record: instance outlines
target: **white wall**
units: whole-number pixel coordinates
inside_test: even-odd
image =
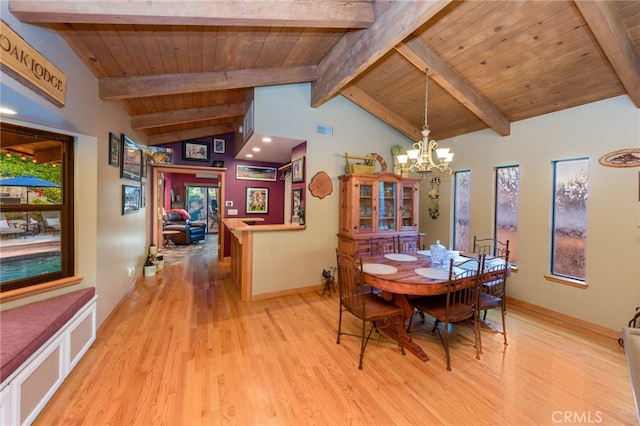
[[[511,136],[501,137],[487,130],[439,142],[455,151],[454,166],[455,170],[471,170],[472,193],[470,235],[491,236],[492,230],[493,167],[520,164],[521,174],[518,241],[518,271],[509,278],[508,295],[518,299],[613,329],[625,326],[640,303],[640,235],[639,168],[614,168],[601,166],[597,160],[604,154],[621,148],[640,148],[640,113],[626,95],[511,124]],[[547,281],[542,275],[549,272],[550,251],[552,169],[551,161],[588,156],[590,164],[587,251],[587,289],[581,289]],[[450,244],[451,194],[450,177],[442,176],[445,183],[441,189],[441,217],[435,221],[423,216],[421,226],[428,236],[427,242],[440,238],[446,245]]]
[[[318,108],[310,108],[310,83],[259,88],[255,89],[255,132],[262,134],[270,134],[307,141],[306,170],[306,230],[285,232],[254,232],[254,252],[260,254],[254,257],[254,294],[274,292],[279,290],[317,285],[322,282],[321,271],[335,265],[335,250],[337,246],[339,189],[337,176],[345,174],[343,154],[364,155],[375,152],[383,156],[389,167],[393,165],[390,148],[394,144],[410,146],[408,139],[343,97],[338,96]],[[334,192],[322,199],[313,197],[308,190],[310,179],[322,170],[331,177]],[[333,127],[333,136],[315,134],[317,124]]]
[[[7,1],[0,2],[2,18],[9,26],[63,72],[67,76],[68,86],[66,104],[63,108],[58,108],[4,73],[1,74],[2,89],[1,102],[18,104],[19,113],[11,122],[75,136],[75,239],[77,273],[85,278],[76,288],[95,286],[99,297],[97,309],[99,324],[113,310],[141,273],[147,249],[147,215],[144,209],[139,213],[126,216],[121,216],[121,184],[139,184],[119,179],[119,169],[108,166],[108,133],[125,133],[141,144],[146,144],[146,136],[131,130],[129,116],[116,104],[101,101],[98,97],[98,81],[56,32],[46,28],[21,23],[8,10]],[[3,304],[2,309],[6,309],[73,290],[68,288]]]

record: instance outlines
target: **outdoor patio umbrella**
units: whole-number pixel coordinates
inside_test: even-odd
[[[60,187],[60,184],[52,182],[30,175],[17,176],[19,177],[8,178],[0,180],[0,186],[4,186],[25,187],[29,188],[36,187]],[[27,205],[28,203],[28,189],[27,191]]]
[[[60,187],[61,185],[57,183],[48,181],[31,175],[24,175],[16,177],[1,179],[0,182],[0,186],[8,186],[21,187],[32,188],[37,187],[41,188],[46,187]],[[29,204],[29,193],[27,188],[26,204]],[[29,215],[27,212],[27,223],[29,223]]]

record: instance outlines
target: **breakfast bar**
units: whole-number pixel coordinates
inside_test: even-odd
[[[254,234],[259,233],[272,232],[300,231],[306,229],[304,225],[268,224],[260,224],[265,219],[259,218],[222,218],[223,225],[229,229],[231,233],[230,251],[231,261],[231,274],[240,291],[242,301],[251,301],[253,297],[254,281],[254,267],[256,258],[260,254],[254,252]]]

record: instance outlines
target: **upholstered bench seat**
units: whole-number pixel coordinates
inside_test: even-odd
[[[81,308],[94,296],[96,289],[92,287],[19,307],[0,313],[0,360],[1,364],[0,371],[0,382],[2,382],[12,373],[63,326]]]
[[[0,312],[0,419],[7,419],[9,424],[30,424],[54,393],[95,339],[96,324],[95,311],[96,302],[95,288],[92,287]]]

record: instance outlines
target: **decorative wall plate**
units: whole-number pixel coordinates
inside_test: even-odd
[[[311,180],[309,186],[310,191],[313,196],[321,199],[328,195],[332,193],[333,188],[331,180],[329,176],[325,172],[321,171],[316,174]]]
[[[616,167],[620,168],[625,167],[640,167],[640,148],[628,148],[610,152],[601,157],[598,161],[601,165],[609,167]]]

